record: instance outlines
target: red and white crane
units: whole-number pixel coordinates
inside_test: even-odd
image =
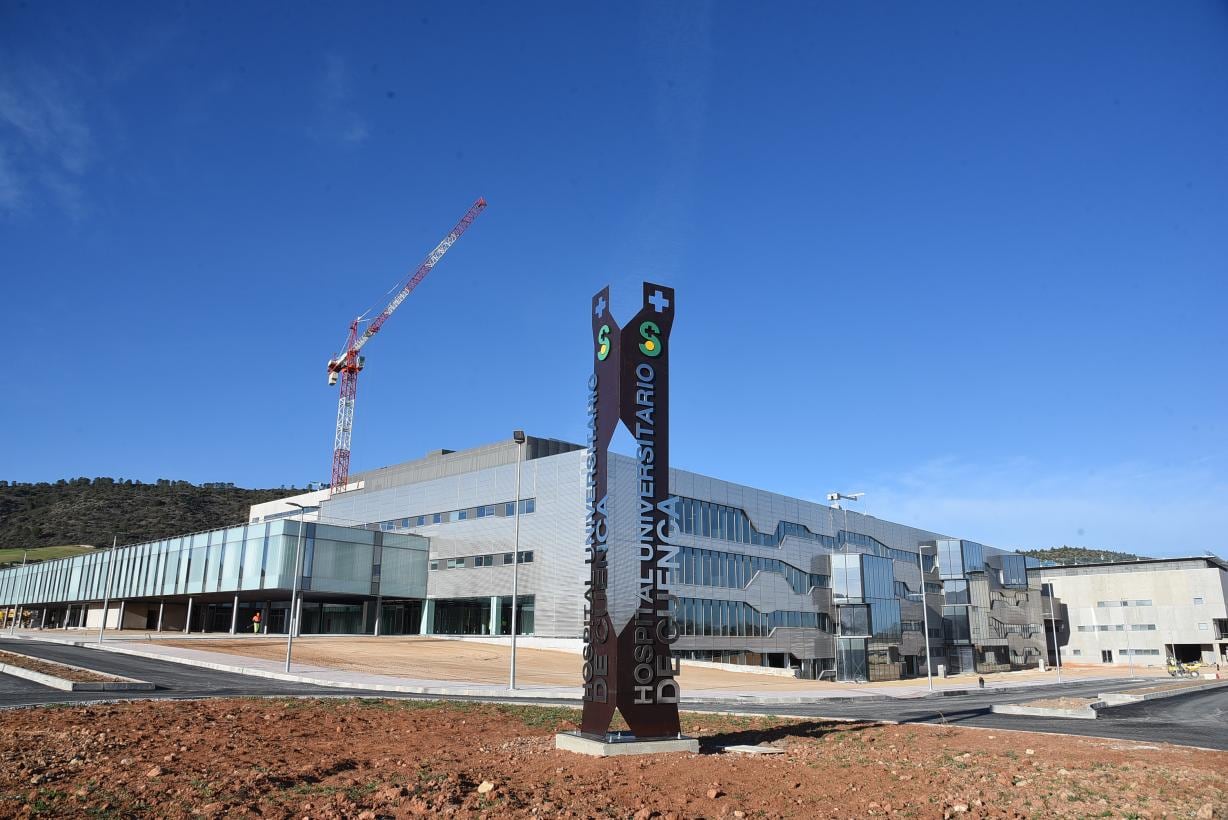
[[[392,299],[379,315],[374,318],[360,335],[358,329],[364,317],[358,317],[351,323],[344,351],[327,363],[329,385],[334,386],[340,378],[341,385],[336,428],[331,484],[333,493],[344,491],[348,480],[351,440],[358,375],[365,365],[365,357],[360,355],[362,348],[381,328],[386,321],[468,228],[487,205],[485,199],[479,198],[448,234],[430,253],[416,271],[407,278]]]

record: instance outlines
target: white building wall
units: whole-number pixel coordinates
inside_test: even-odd
[[[1071,574],[1071,568],[1041,570],[1042,581],[1052,584],[1056,596],[1062,601],[1068,623],[1069,643],[1061,648],[1064,662],[1104,664],[1103,651],[1111,651],[1113,665],[1128,665],[1132,658],[1135,666],[1164,666],[1168,655],[1167,647],[1173,644],[1199,645],[1205,647],[1203,660],[1207,663],[1225,662],[1224,653],[1228,641],[1216,638],[1215,620],[1228,618],[1228,572],[1194,559],[1183,562],[1143,562],[1137,565],[1115,565],[1079,568],[1080,574]],[[1153,650],[1155,654],[1126,654],[1126,650]]]

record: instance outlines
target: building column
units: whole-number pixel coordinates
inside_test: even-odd
[[[125,612],[125,601],[121,600],[119,604],[117,623],[116,630],[123,630],[123,623]]]
[[[232,635],[236,634],[237,619],[239,606],[239,595],[236,593],[233,598],[231,623],[229,633]]]
[[[40,630],[44,628],[46,621],[47,609],[48,608],[44,607],[41,613],[41,617],[39,627]]]
[[[157,630],[160,634],[162,631],[164,608],[164,601],[160,601],[159,605],[157,623]]]
[[[185,625],[183,631],[186,634],[190,632],[190,621],[192,613],[193,603],[193,598],[189,596],[185,620]]]
[[[381,630],[382,606],[382,596],[377,596],[375,604],[376,609],[375,613],[374,630],[374,636],[380,636]]]
[[[499,596],[491,596],[490,601],[490,606],[491,610],[489,615],[488,632],[491,635],[500,635],[499,625],[500,605],[500,600]]]
[[[427,635],[434,634],[433,626],[435,607],[435,601],[432,599],[427,599],[423,604],[420,628],[420,634]]]

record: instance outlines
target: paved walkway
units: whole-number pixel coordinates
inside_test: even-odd
[[[284,672],[285,638],[277,636],[189,636],[128,631],[109,633],[99,649],[189,664],[224,672],[351,689],[443,695],[537,698],[579,700],[581,688],[568,682],[579,679],[579,658],[573,653],[536,649],[519,649],[517,654],[518,686],[514,696],[509,691],[506,678],[510,657],[509,646],[419,637],[393,638],[314,636],[296,639],[291,673]],[[732,701],[778,704],[818,702],[831,699],[914,698],[929,694],[926,679],[860,684],[823,682],[691,666],[684,664],[679,678],[685,702]],[[989,690],[1047,686],[1057,683],[1056,672],[1028,671],[984,676]],[[1099,667],[1064,669],[1064,682],[1120,681],[1129,677],[1128,670]],[[36,639],[96,645],[97,632],[82,630],[18,631],[18,635]],[[977,689],[975,675],[933,680],[936,691]],[[1163,670],[1138,670],[1142,673],[1168,677]]]

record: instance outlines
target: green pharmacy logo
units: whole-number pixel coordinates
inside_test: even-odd
[[[597,335],[598,346],[596,355],[599,361],[604,361],[609,355],[611,348],[609,340],[609,335],[610,329],[609,325],[602,325]]]
[[[662,349],[662,345],[659,337],[660,327],[654,322],[649,320],[641,323],[639,330],[641,336],[645,341],[639,344],[640,351],[645,355],[651,357],[655,357],[659,356]]]

